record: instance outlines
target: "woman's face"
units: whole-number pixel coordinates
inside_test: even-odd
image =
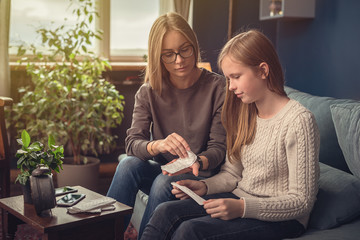
[[[188,77],[191,73],[195,66],[195,56],[194,49],[190,42],[178,31],[171,30],[165,34],[163,39],[161,55],[161,59],[167,71],[170,73],[170,77],[175,78],[181,78]]]
[[[222,70],[226,78],[229,83],[229,91],[233,91],[237,98],[241,98],[242,102],[249,104],[250,103],[261,101],[265,95],[265,93],[267,90],[267,86],[266,77],[261,74],[260,71],[256,71],[252,68],[239,62],[235,61],[228,55],[223,58],[221,65]],[[266,63],[262,63],[259,67],[261,68],[262,64]]]

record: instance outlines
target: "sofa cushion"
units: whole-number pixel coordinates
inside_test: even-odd
[[[360,178],[360,104],[336,104],[331,106],[331,111],[339,144],[341,148],[348,166],[351,172],[355,175]]]
[[[318,229],[309,228],[303,235],[297,238],[294,238],[297,240],[358,240],[360,235],[360,218],[357,218],[356,220],[338,227],[336,228],[324,230],[319,231]],[[293,238],[290,240],[295,240]]]
[[[299,102],[313,113],[319,128],[320,134],[320,150],[319,161],[329,165],[347,172],[350,172],[345,160],[337,139],[333,121],[331,116],[330,105],[336,104],[353,103],[360,103],[356,101],[348,99],[337,99],[329,97],[324,97],[314,96],[310,94],[299,91],[289,87],[285,87],[285,90],[290,98],[297,100]]]
[[[360,216],[360,179],[346,172],[336,169],[325,164],[320,163],[320,169],[319,190],[313,210],[310,217],[309,227],[323,230],[339,226],[352,220],[359,216]]]

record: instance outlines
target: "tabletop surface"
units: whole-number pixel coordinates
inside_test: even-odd
[[[115,218],[133,213],[132,212],[132,208],[117,201],[114,205],[116,210],[106,211],[96,214],[81,213],[79,214],[68,214],[66,208],[67,207],[56,207],[49,211],[45,211],[40,217],[36,213],[34,205],[24,203],[23,199],[23,195],[0,199],[0,207],[4,209],[10,213],[43,233],[54,230],[65,229],[69,227],[72,227],[86,223],[95,222],[107,219]],[[102,195],[87,189],[80,186],[74,186],[73,188],[77,189],[79,194],[80,193],[86,194],[86,197],[81,202],[89,201],[103,196]],[[57,199],[61,198],[63,196],[58,196]]]

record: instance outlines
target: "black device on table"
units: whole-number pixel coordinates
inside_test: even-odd
[[[70,193],[68,194],[67,194],[61,198],[57,200],[57,205],[60,206],[69,207],[73,205],[74,205],[80,201],[85,198],[85,194],[78,194]]]
[[[55,189],[55,196],[58,196],[70,193],[73,193],[78,191],[77,189],[67,186],[65,187],[60,187]]]

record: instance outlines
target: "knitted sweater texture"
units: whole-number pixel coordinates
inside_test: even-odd
[[[267,221],[281,221],[295,219],[306,227],[308,222],[309,216],[315,201],[318,189],[319,169],[318,159],[320,138],[318,129],[313,114],[295,100],[290,100],[272,119],[262,119],[257,117],[256,135],[252,143],[244,147],[241,159],[230,162],[227,156],[219,174],[204,180],[208,188],[207,194],[226,192],[232,192],[237,196],[244,199],[245,205],[244,218],[252,218]]]

